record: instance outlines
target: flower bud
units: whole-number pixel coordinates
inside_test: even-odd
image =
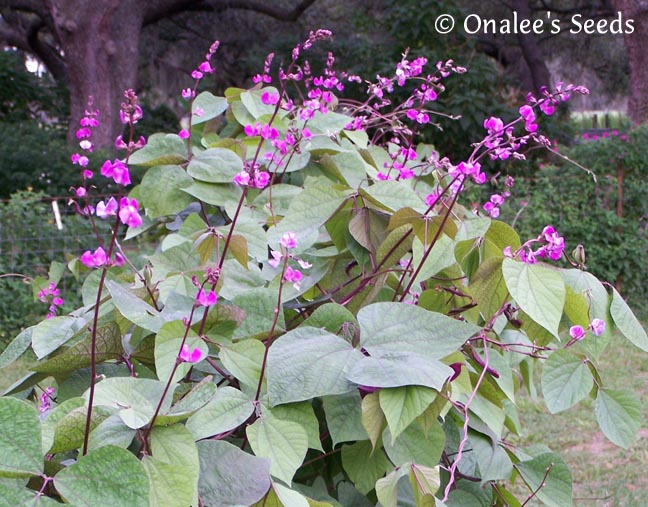
[[[586,258],[586,256],[584,248],[582,244],[580,244],[572,251],[572,256],[575,262],[580,266],[585,266]]]

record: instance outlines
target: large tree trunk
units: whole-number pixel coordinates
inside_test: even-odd
[[[519,33],[516,37],[521,50],[524,61],[528,69],[528,73],[525,77],[523,71],[523,81],[530,80],[525,85],[532,88],[535,93],[539,92],[542,87],[551,88],[550,75],[543,52],[539,44],[538,36],[532,32],[527,34]],[[513,10],[517,12],[519,19],[532,19],[532,14],[528,0],[513,0],[511,3]]]
[[[76,142],[75,135],[79,119],[84,115],[89,97],[93,97],[94,107],[100,111],[100,126],[94,130],[92,139],[96,147],[105,148],[111,146],[115,138],[121,131],[119,111],[125,89],[135,88],[137,77],[140,32],[142,27],[144,2],[139,0],[112,0],[108,1],[84,0],[51,0],[50,8],[67,65],[66,79],[70,94],[71,122],[69,136],[70,142]]]
[[[628,106],[628,112],[632,120],[637,124],[643,122],[648,116],[648,56],[646,44],[648,40],[648,0],[616,0],[615,6],[622,14],[624,20],[634,19],[634,32],[630,34],[625,33],[624,38],[630,70],[630,96]]]

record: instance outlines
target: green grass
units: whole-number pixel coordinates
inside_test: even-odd
[[[594,401],[588,398],[571,409],[559,414],[550,415],[541,399],[535,401],[522,397],[519,402],[521,424],[525,434],[515,443],[521,446],[544,444],[563,457],[571,470],[574,484],[574,505],[578,507],[631,507],[648,505],[648,423],[642,423],[635,441],[627,451],[609,442],[599,429],[593,411]],[[648,355],[633,346],[621,337],[616,336],[598,365],[605,386],[614,389],[628,389],[635,393],[643,403],[642,421],[648,421],[648,406],[645,402],[648,398]],[[543,505],[539,502],[531,500],[525,507]]]

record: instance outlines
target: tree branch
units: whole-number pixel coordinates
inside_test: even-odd
[[[279,20],[290,21],[295,21],[317,0],[303,0],[292,9],[285,9],[274,5],[270,2],[265,2],[253,0],[215,0],[209,3],[216,8],[227,9],[232,9],[249,10],[261,13]]]
[[[27,40],[32,52],[40,59],[47,68],[55,80],[60,81],[65,79],[66,75],[66,67],[65,62],[59,51],[54,47],[44,42],[40,36],[42,29],[46,27],[45,23],[41,18],[32,22],[27,31]]]
[[[252,0],[159,0],[146,2],[143,25],[145,26],[180,13],[186,11],[222,11],[228,9],[251,10],[283,21],[296,21],[316,0],[302,0],[291,9],[282,8],[267,2]]]
[[[0,8],[5,9],[10,9],[16,11],[21,11],[35,14],[42,18],[47,17],[47,11],[43,2],[36,0],[0,0]]]

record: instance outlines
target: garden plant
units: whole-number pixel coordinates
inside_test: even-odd
[[[71,158],[80,171],[79,185],[72,190],[72,205],[92,224],[110,221],[113,234],[68,262],[67,267],[82,283],[83,306],[63,316],[57,285],[63,266],[55,263],[48,277],[33,280],[35,294],[48,307],[46,320],[21,332],[0,356],[2,368],[33,351],[30,372],[0,397],[0,495],[4,505],[122,507],[363,506],[521,506],[533,501],[556,507],[572,505],[572,478],[561,456],[548,446],[520,448],[509,437],[521,433],[515,399],[540,387],[549,410],[556,414],[591,396],[601,430],[615,445],[629,447],[640,424],[640,401],[631,393],[607,385],[596,366],[622,335],[642,350],[648,350],[648,337],[620,294],[586,270],[585,248],[561,236],[558,224],[546,224],[529,239],[496,217],[515,189],[512,177],[487,175],[480,165],[489,158],[504,167],[525,158],[525,149],[551,145],[538,129],[538,119],[585,88],[565,84],[527,98],[514,122],[487,117],[466,160],[453,162],[443,156],[443,147],[416,144],[418,128],[434,121],[434,102],[449,75],[466,72],[452,61],[433,63],[405,52],[393,75],[368,80],[336,70],[332,54],[317,73],[305,58],[312,44],[323,44],[331,33],[320,29],[296,46],[289,61],[276,64],[270,54],[252,89],[228,89],[223,98],[199,89],[205,76],[216,70],[216,42],[193,73],[194,86],[181,91],[191,114],[179,132],[140,138],[136,126],[143,113],[132,90],[126,92],[120,113],[127,132],[115,141],[124,156],[104,162],[98,175],[87,169],[94,129],[102,117],[90,101],[77,133],[81,150]],[[122,243],[153,229],[164,232],[157,249],[138,269]],[[475,209],[462,203],[463,190],[490,180],[499,190]],[[92,196],[96,180],[107,178],[125,190],[118,196],[101,200]],[[365,87],[365,101],[344,99],[346,86]],[[147,167],[140,185],[130,188],[130,167]],[[389,100],[396,88],[412,92],[403,104]]]

